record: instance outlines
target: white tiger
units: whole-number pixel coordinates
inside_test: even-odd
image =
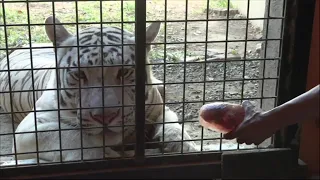
[[[78,47],[57,48],[57,55],[58,67],[64,67],[64,69],[57,70],[34,70],[33,78],[30,70],[20,71],[11,71],[11,91],[21,91],[12,94],[12,100],[10,101],[10,89],[7,72],[0,71],[0,91],[9,93],[1,94],[0,99],[1,106],[6,112],[11,112],[11,102],[13,107],[13,112],[30,111],[34,109],[33,96],[32,92],[20,92],[24,90],[32,90],[34,78],[34,89],[44,91],[35,91],[35,107],[37,111],[36,116],[33,112],[14,115],[15,121],[20,122],[16,131],[15,139],[17,153],[31,153],[18,155],[17,159],[25,159],[36,158],[38,154],[30,152],[46,151],[39,154],[39,158],[46,161],[60,161],[60,143],[62,150],[62,161],[80,160],[82,155],[80,147],[84,147],[83,152],[83,159],[99,159],[104,157],[119,157],[120,153],[107,146],[103,152],[103,139],[106,146],[122,144],[122,131],[124,135],[124,142],[134,141],[135,131],[135,126],[118,127],[123,124],[134,125],[134,107],[125,107],[123,112],[121,106],[123,101],[125,105],[135,104],[135,93],[134,86],[125,86],[122,94],[122,87],[100,88],[103,79],[104,86],[127,84],[135,84],[134,66],[124,66],[123,71],[120,66],[110,67],[103,67],[104,76],[102,80],[102,68],[93,66],[110,65],[122,65],[122,54],[124,58],[124,64],[129,65],[135,63],[135,47],[131,45],[123,46],[123,55],[121,47],[114,44],[121,44],[121,29],[114,27],[103,27],[101,36],[101,29],[97,27],[86,28],[79,32],[79,42],[76,35],[72,35],[61,25],[56,25],[56,37],[54,34],[53,17],[46,18],[46,32],[50,40],[58,46],[84,46],[97,45],[93,47],[79,47],[79,60],[78,56]],[[166,125],[158,124],[154,126],[155,131],[153,139],[176,142],[164,143],[164,151],[169,152],[180,152],[183,144],[183,152],[199,151],[194,142],[190,141],[180,142],[183,132],[184,140],[192,140],[186,131],[182,132],[182,127],[178,122],[178,116],[166,106],[164,119],[163,116],[163,105],[147,105],[146,109],[146,122],[174,122]],[[32,49],[32,56],[33,68],[55,68],[55,52],[51,49]],[[17,50],[9,55],[10,70],[19,69],[31,69],[30,50]],[[146,104],[163,103],[160,93],[162,86],[146,86]],[[146,37],[147,43],[151,43],[157,37],[161,23],[153,23],[146,29]],[[135,38],[133,33],[123,30],[123,43],[134,44]],[[146,66],[147,83],[161,83],[152,75],[151,68]],[[82,108],[101,107],[104,99],[104,107],[120,106],[111,108],[99,109],[81,109],[81,123],[80,118],[80,103]],[[7,57],[0,62],[1,70],[7,70]],[[102,126],[107,127],[103,138]],[[79,82],[84,89],[79,92]],[[34,133],[35,130],[40,131],[52,131]],[[101,44],[113,46],[105,46],[101,49]],[[150,46],[147,46],[147,54],[150,50]],[[62,89],[56,91],[57,85]],[[86,68],[81,68],[79,74],[78,70],[80,66]],[[60,138],[59,129],[61,129],[61,143]],[[87,149],[91,147],[101,147],[93,149]],[[61,22],[55,19],[56,24]],[[80,127],[88,129],[79,130]],[[99,129],[92,129],[99,126]],[[97,88],[87,88],[93,86]],[[61,109],[58,114],[58,108]]]

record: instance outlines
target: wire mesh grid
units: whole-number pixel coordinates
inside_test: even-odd
[[[0,154],[2,158],[14,159],[14,165],[22,164],[17,159],[37,159],[32,163],[73,161],[78,160],[135,157],[140,160],[147,156],[163,156],[167,154],[179,154],[207,152],[219,152],[227,150],[254,148],[267,148],[270,144],[269,140],[260,147],[249,145],[240,145],[233,141],[227,141],[222,138],[222,134],[202,128],[198,122],[198,111],[203,104],[218,101],[240,103],[244,100],[254,101],[263,108],[263,101],[276,102],[277,94],[265,95],[264,81],[275,81],[273,89],[277,89],[278,71],[273,76],[265,75],[266,63],[280,61],[280,53],[282,44],[282,22],[284,18],[285,2],[277,16],[270,14],[271,1],[267,0],[266,16],[251,17],[252,1],[245,1],[246,7],[242,14],[232,14],[236,9],[230,0],[192,0],[170,1],[166,0],[148,1],[56,1],[15,1],[3,0],[1,4],[0,39],[1,66],[0,73],[2,118],[12,115],[9,121],[10,127],[1,132],[1,149],[5,149],[4,144],[10,144],[9,149]],[[281,32],[275,36],[268,36],[270,22],[280,21]],[[269,42],[281,43],[274,56],[268,56]],[[164,118],[169,113],[176,114],[181,124]],[[261,30],[254,28],[253,22],[264,22],[264,36]],[[161,133],[164,140],[152,138],[156,130]],[[197,151],[187,151],[194,147],[188,142],[194,142]],[[117,123],[111,123],[110,116],[115,117]],[[16,131],[17,121],[24,119]],[[152,37],[158,35],[156,40],[147,42]],[[52,15],[52,21],[42,22]],[[50,38],[54,45],[37,43],[48,43]],[[157,23],[162,23],[158,34]],[[17,149],[30,151],[16,153]],[[148,66],[152,65],[152,72],[148,72]],[[152,81],[153,76],[161,81]],[[152,51],[148,45],[153,45]],[[255,48],[262,44],[262,48]],[[113,29],[106,27],[118,27]]]

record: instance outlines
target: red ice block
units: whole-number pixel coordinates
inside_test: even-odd
[[[211,103],[204,105],[200,108],[199,119],[200,124],[204,127],[213,130],[217,131],[221,133],[227,133],[234,129],[235,128],[244,120],[245,116],[245,109],[242,105],[229,103],[225,102],[213,102],[215,103]]]

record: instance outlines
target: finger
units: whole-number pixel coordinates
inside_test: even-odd
[[[246,115],[252,116],[250,115],[254,113],[254,109],[255,107],[254,106],[250,101],[246,100],[242,102],[242,107],[245,109]]]
[[[254,143],[250,141],[248,141],[244,143],[247,145],[250,145]]]
[[[252,138],[252,141],[254,145],[258,145],[264,142],[266,138],[262,138],[259,136],[260,137],[256,137]]]
[[[263,141],[262,139],[262,141],[260,140],[258,141],[253,141],[256,146],[257,144],[257,146],[261,144]]]
[[[244,140],[242,139],[237,139],[237,143],[239,144],[243,144],[244,142]]]

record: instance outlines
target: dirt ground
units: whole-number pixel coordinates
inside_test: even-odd
[[[203,150],[218,150],[237,149],[237,144],[233,141],[228,141],[222,140],[222,146],[220,147],[220,139],[214,140],[208,140],[207,139],[220,138],[222,134],[206,129],[203,130],[198,121],[199,108],[203,105],[203,101],[226,101],[236,103],[241,103],[241,97],[246,98],[258,98],[258,92],[259,80],[246,80],[242,81],[242,79],[255,79],[259,78],[259,61],[249,60],[259,58],[259,41],[249,41],[247,45],[243,42],[231,42],[227,43],[227,61],[224,61],[226,45],[226,42],[220,43],[191,43],[195,41],[206,41],[206,22],[196,22],[187,24],[187,40],[192,42],[186,45],[186,58],[187,63],[183,65],[184,57],[185,44],[173,45],[167,45],[167,65],[154,65],[153,70],[157,78],[169,84],[165,86],[165,101],[174,111],[178,113],[179,119],[184,120],[184,125],[189,134],[195,139],[199,139],[196,143],[201,146],[201,138],[206,140],[203,141]],[[212,21],[208,23],[208,41],[225,41],[227,25],[226,21]],[[234,21],[230,20],[228,26],[228,40],[241,40],[245,39],[247,21]],[[170,38],[169,42],[173,41],[178,42],[183,41],[185,37],[185,27],[184,23],[168,23],[168,28],[167,33]],[[247,39],[259,39],[263,36],[261,30],[254,28],[249,22]],[[258,146],[261,147],[266,147],[270,145],[270,138]],[[163,58],[159,59],[151,59],[151,63],[164,63]],[[210,19],[221,19],[226,17],[210,14]],[[164,52],[163,47],[159,47],[155,46],[154,51]],[[255,146],[240,145],[240,148],[251,148]],[[207,63],[204,62],[204,56],[207,48]],[[252,101],[259,106],[261,101],[252,99]],[[174,59],[170,59],[170,54],[174,54]],[[244,54],[246,45],[246,56]],[[238,18],[242,16],[236,15]]]
[[[168,83],[165,87],[165,100],[172,109],[177,112],[180,119],[185,122],[184,127],[194,139],[198,139],[197,144],[201,145],[201,138],[204,138],[203,145],[204,150],[218,150],[237,149],[237,144],[233,141],[220,140],[220,139],[209,140],[209,139],[222,137],[220,133],[202,128],[198,122],[198,111],[203,104],[203,100],[212,102],[217,101],[227,101],[239,103],[241,98],[258,98],[257,94],[259,81],[255,80],[246,80],[242,81],[243,77],[247,79],[259,78],[259,61],[251,61],[250,59],[258,58],[257,47],[260,41],[253,41],[248,43],[245,49],[245,42],[231,42],[227,44],[227,53],[228,61],[224,61],[226,42],[208,43],[207,48],[205,43],[188,43],[186,46],[186,60],[189,62],[183,65],[185,48],[185,44],[170,44],[166,45],[167,65],[154,65],[153,70],[156,77]],[[208,24],[208,35],[206,38],[206,22],[189,22],[187,26],[187,41],[222,41],[226,40],[226,21],[210,21]],[[184,41],[185,35],[185,26],[183,22],[181,23],[167,23],[167,42],[174,43],[180,43]],[[246,29],[246,21],[234,21],[230,20],[228,27],[228,40],[241,40],[245,39]],[[0,154],[6,154],[11,152],[12,136],[0,136]],[[5,133],[12,132],[12,126],[11,119],[4,115],[0,115],[1,123],[0,133]],[[157,55],[150,58],[152,63],[163,63],[163,53],[164,49],[163,45],[158,45],[153,48]],[[258,39],[262,36],[260,30],[256,29],[249,23],[248,28],[248,35],[247,39]],[[210,13],[210,18],[227,18]],[[207,49],[207,63],[203,63],[206,48]],[[157,41],[161,42],[164,36],[162,31]],[[270,144],[269,139],[260,146],[265,147]],[[240,148],[250,148],[255,146],[240,145]],[[246,48],[246,60],[240,61],[244,56]],[[227,99],[238,99],[236,100],[229,100]],[[260,101],[253,100],[257,103]],[[175,16],[179,16],[178,12]]]

